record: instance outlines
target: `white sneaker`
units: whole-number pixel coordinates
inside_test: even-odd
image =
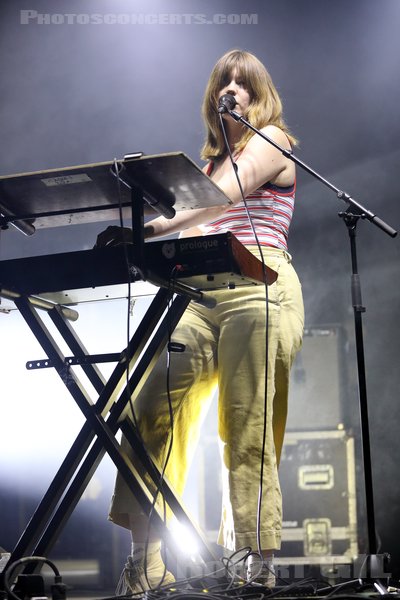
[[[254,583],[271,589],[275,587],[276,583],[276,576],[272,558],[262,560],[259,555],[252,555],[248,558],[247,567],[247,583]]]
[[[139,594],[158,587],[170,585],[175,582],[175,578],[170,572],[166,570],[164,565],[161,559],[154,564],[154,562],[148,565],[145,573],[144,565],[142,560],[135,561],[132,556],[128,556],[127,561],[121,574],[116,590],[116,595]]]

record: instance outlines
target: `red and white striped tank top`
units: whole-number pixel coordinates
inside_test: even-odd
[[[266,183],[258,189],[247,196],[246,200],[249,211],[259,242],[263,246],[270,246],[286,250],[288,249],[287,243],[289,229],[293,214],[295,198],[295,184],[289,187],[279,187],[270,183]],[[245,245],[255,245],[256,241],[246,212],[244,202],[240,201],[239,203],[231,207],[217,219],[200,227],[205,235],[220,233],[231,232]],[[213,167],[213,163],[209,163],[207,171],[207,175],[211,174]]]

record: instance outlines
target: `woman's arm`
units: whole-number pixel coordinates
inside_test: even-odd
[[[179,238],[183,238],[190,237],[201,236],[203,235],[203,231],[200,227],[194,226],[196,227],[191,227],[185,230],[181,231]]]
[[[146,239],[161,237],[185,230],[191,228],[195,228],[199,225],[206,223],[215,219],[220,215],[224,213],[230,205],[226,205],[181,211],[180,211],[171,219],[167,219],[162,216],[156,218],[146,223],[144,227],[144,235]]]
[[[236,162],[238,166],[238,172],[245,197],[267,182],[279,179],[281,185],[290,185],[294,180],[295,167],[293,162],[283,156],[281,152],[257,135],[254,135],[241,153]],[[207,223],[216,219],[229,209],[231,205],[227,203],[223,205],[177,212],[173,219],[166,219],[161,216],[147,223],[144,229],[146,238],[160,237],[182,231],[186,229]],[[243,199],[232,167],[227,157],[222,168],[217,169],[212,179],[230,199],[234,205]],[[278,128],[274,126],[268,126],[260,130],[289,151],[290,146],[286,135]]]

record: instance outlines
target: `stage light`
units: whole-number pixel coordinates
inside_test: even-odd
[[[190,532],[189,528],[179,522],[174,518],[170,526],[170,530],[176,546],[178,551],[183,554],[187,557],[189,556],[191,560],[195,561],[196,557],[199,553],[199,547],[194,535]]]

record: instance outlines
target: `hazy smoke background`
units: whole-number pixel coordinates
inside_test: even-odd
[[[246,0],[154,0],[80,1],[72,0],[13,0],[0,4],[0,67],[2,75],[0,114],[1,147],[0,175],[112,160],[137,149],[149,154],[181,150],[197,161],[204,133],[199,110],[209,71],[222,53],[235,46],[254,52],[268,67],[283,99],[286,119],[300,143],[296,155],[397,229],[399,225],[398,189],[400,120],[399,115],[400,76],[398,70],[400,6],[399,0]],[[365,307],[364,328],[377,523],[383,550],[392,552],[398,565],[399,484],[397,459],[399,411],[399,243],[364,220],[358,224],[358,256]],[[299,171],[296,215],[291,230],[290,249],[304,288],[307,325],[337,323],[345,328],[349,342],[349,402],[357,409],[356,376],[350,285],[351,265],[347,230],[336,214],[345,207],[330,190]],[[257,23],[245,25],[188,23],[143,25],[45,24],[21,24],[21,9],[46,14],[116,14],[257,15]],[[0,259],[91,247],[102,225],[94,225],[42,231],[27,239],[13,229],[0,234]],[[2,421],[2,427],[15,430],[15,443],[20,449],[20,461],[14,468],[23,470],[25,438],[18,435],[20,423]],[[1,334],[2,351],[11,356],[9,336]],[[0,327],[5,333],[12,317],[0,315]],[[2,395],[2,407],[21,400]],[[27,330],[19,340],[22,348],[31,334]],[[48,411],[39,420],[52,422]],[[28,492],[21,482],[20,495]]]

